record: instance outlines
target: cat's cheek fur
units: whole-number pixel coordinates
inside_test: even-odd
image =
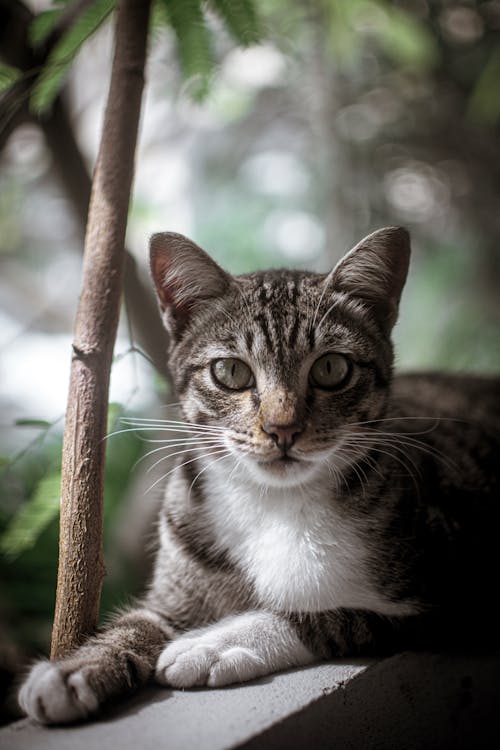
[[[54,724],[65,723],[85,718],[96,711],[99,706],[99,701],[97,696],[90,686],[82,671],[65,672],[63,664],[56,664],[44,661],[35,665],[19,694],[19,703],[24,712],[30,717],[42,723]]]
[[[167,645],[158,659],[155,676],[158,683],[178,688],[187,688],[206,685],[216,687],[249,680],[288,668],[302,666],[315,661],[316,657],[300,640],[289,622],[268,612],[255,611],[227,618],[213,625],[188,632]]]

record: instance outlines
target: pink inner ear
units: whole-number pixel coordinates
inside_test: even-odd
[[[172,277],[167,284],[167,279],[169,275],[169,269],[172,263],[172,257],[170,253],[159,247],[152,249],[151,256],[151,270],[157,293],[161,306],[164,308],[171,306],[176,306],[176,299],[179,295],[179,286]]]

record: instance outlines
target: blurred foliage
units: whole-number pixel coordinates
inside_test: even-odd
[[[57,95],[73,61],[83,44],[103,23],[115,6],[117,0],[95,0],[89,6],[85,7],[83,11],[57,41],[50,52],[46,63],[40,74],[36,79],[31,96],[31,107],[35,115],[41,115],[49,109]],[[48,17],[39,20],[35,17],[31,31],[31,41],[35,47],[45,40],[47,35],[55,29],[57,19],[57,10]]]
[[[14,641],[28,654],[47,652],[54,601],[57,570],[58,526],[62,437],[57,425],[39,428],[44,431],[22,453],[5,462],[0,474],[0,496],[6,499],[0,507],[0,609],[4,626],[4,638]],[[127,491],[132,468],[143,452],[143,445],[134,433],[126,432],[108,439],[105,484],[104,545],[106,558],[116,558],[116,553],[112,551],[115,520]],[[101,611],[103,617],[112,608],[136,591],[139,583],[135,561],[115,560],[112,579],[105,579]],[[111,404],[109,427],[110,432],[120,429],[123,409],[119,404]],[[39,420],[30,420],[33,426]]]
[[[261,29],[252,0],[211,0],[207,3],[200,0],[155,0],[152,17],[152,29],[166,25],[171,27],[176,35],[178,62],[189,85],[190,96],[200,100],[206,97],[215,65],[212,37],[213,33],[209,17],[210,11],[218,17],[238,44],[244,46],[257,43],[262,35]],[[41,71],[30,71],[24,76],[20,70],[6,64],[0,65],[0,93],[4,92],[21,80],[35,79],[31,88],[30,105],[33,114],[40,116],[49,110],[60,90],[77,55],[86,41],[97,31],[116,7],[118,0],[94,0],[83,5],[81,11],[69,23],[65,22],[68,3],[59,1],[53,3],[51,8],[41,11],[34,17],[29,30],[29,42],[34,49],[40,47],[55,34],[56,40]],[[59,23],[63,30],[58,34]]]
[[[5,63],[0,63],[0,94],[9,89],[19,80],[22,75],[21,71],[14,67]]]

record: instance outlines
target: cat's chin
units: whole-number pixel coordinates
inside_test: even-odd
[[[291,487],[303,484],[312,478],[317,471],[317,467],[312,461],[305,461],[289,457],[285,457],[269,461],[247,461],[246,466],[249,472],[251,479],[261,485],[267,485],[273,487]]]

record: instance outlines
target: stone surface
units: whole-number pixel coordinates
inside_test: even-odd
[[[108,746],[125,750],[220,750],[238,747],[242,750],[294,750],[316,748],[323,750],[399,750],[492,748],[500,746],[500,730],[497,726],[500,707],[500,654],[453,655],[404,653],[378,662],[327,663],[271,676],[248,684],[221,689],[201,689],[184,691],[150,688],[91,723],[68,727],[46,728],[25,720],[0,730],[0,749],[5,750],[67,750],[91,750]]]
[[[0,749],[5,750],[68,750],[91,750],[95,748],[112,747],[121,750],[151,750],[166,747],[170,750],[217,750],[236,746],[261,733],[293,713],[299,711],[364,672],[368,664],[360,662],[356,664],[330,663],[274,675],[247,684],[219,689],[199,689],[184,691],[151,688],[130,700],[120,709],[108,713],[97,721],[70,727],[42,727],[28,720],[18,722],[0,731]]]

